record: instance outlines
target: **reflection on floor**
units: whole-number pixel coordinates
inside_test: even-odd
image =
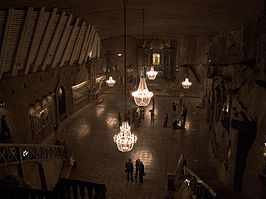
[[[151,105],[145,108],[145,118],[142,122],[139,128],[132,125],[132,132],[138,136],[138,140],[131,152],[123,153],[117,150],[116,145],[113,141],[113,136],[119,132],[117,118],[118,112],[124,113],[124,104],[122,95],[118,94],[103,94],[104,100],[102,104],[91,104],[72,116],[62,124],[62,136],[66,141],[66,149],[74,154],[77,160],[78,167],[72,171],[70,178],[105,184],[107,187],[107,197],[111,199],[125,198],[128,199],[145,198],[150,199],[161,198],[165,198],[167,194],[167,184],[166,173],[174,171],[179,156],[182,152],[188,161],[188,166],[197,173],[204,181],[205,177],[200,175],[201,171],[209,171],[207,176],[216,179],[216,174],[210,163],[208,155],[207,125],[204,110],[196,108],[200,103],[200,98],[191,98],[185,97],[183,101],[188,107],[187,130],[173,130],[170,126],[175,118],[179,116],[180,112],[180,107],[175,113],[171,109],[171,105],[173,101],[177,101],[177,99],[172,97],[155,97],[155,123],[151,126],[149,110]],[[124,166],[129,157],[134,161],[138,158],[144,163],[146,176],[144,178],[144,183],[140,184],[137,180],[128,183],[126,177]],[[163,117],[165,113],[169,114],[168,128],[163,128]],[[128,107],[134,107],[133,99],[128,99]],[[211,181],[212,185],[215,181]]]

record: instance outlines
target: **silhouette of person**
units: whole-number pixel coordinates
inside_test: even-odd
[[[139,170],[140,164],[140,159],[137,159],[135,165],[136,169],[135,178],[137,178]]]
[[[144,163],[143,165],[142,161],[140,161],[139,170],[139,182],[142,183],[143,183],[143,176],[145,175],[144,170]]]
[[[11,136],[10,133],[10,129],[7,123],[6,119],[6,115],[3,115],[1,119],[1,130],[2,128],[1,136],[6,137],[10,137]]]
[[[164,117],[164,122],[163,127],[167,127],[168,119],[168,114],[166,113]]]
[[[125,170],[127,174],[127,180],[128,182],[131,178],[131,181],[133,181],[133,164],[130,158],[127,163],[126,161],[125,169],[126,167],[126,170]]]

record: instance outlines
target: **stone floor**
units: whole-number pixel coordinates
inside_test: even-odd
[[[166,173],[174,171],[180,154],[183,153],[188,162],[188,166],[204,179],[208,180],[216,187],[222,187],[221,183],[217,180],[217,176],[215,170],[210,163],[208,152],[208,133],[206,119],[206,115],[199,98],[191,97],[184,97],[184,101],[188,108],[188,114],[186,128],[185,130],[172,130],[170,126],[173,120],[179,113],[180,109],[175,114],[171,109],[171,103],[178,100],[177,98],[164,96],[155,96],[155,123],[151,126],[149,110],[151,106],[146,107],[144,120],[139,128],[132,126],[132,133],[136,134],[138,139],[132,151],[125,153],[119,152],[113,140],[113,136],[119,132],[117,117],[118,112],[124,112],[124,96],[118,93],[114,94],[103,94],[101,97],[105,100],[100,104],[90,104],[64,121],[60,127],[61,137],[66,140],[66,150],[73,153],[76,158],[78,167],[73,169],[69,178],[87,181],[105,184],[107,187],[107,199],[118,199],[122,198],[129,199],[143,198],[148,199],[162,199],[167,197],[167,182]],[[144,163],[146,176],[144,176],[144,183],[140,184],[135,178],[133,182],[127,182],[125,170],[125,163],[130,157],[134,162],[138,158]],[[163,128],[163,118],[165,113],[169,114],[168,128]],[[135,107],[132,97],[127,99],[127,109]],[[201,171],[205,176],[201,176]]]

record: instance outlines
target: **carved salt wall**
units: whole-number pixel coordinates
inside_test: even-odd
[[[94,27],[80,20],[72,15],[56,9],[38,8],[12,8],[0,10],[0,102],[4,104],[2,108],[7,116],[7,120],[11,130],[12,142],[21,143],[38,143],[46,138],[49,134],[53,133],[53,123],[59,123],[62,118],[67,116],[78,110],[89,102],[90,95],[87,95],[90,91],[89,85],[83,96],[82,100],[74,103],[71,87],[79,84],[85,81],[92,83],[90,71],[89,61],[100,56],[100,39]],[[44,112],[40,112],[43,117],[37,120],[29,114],[30,107],[34,106],[47,97],[51,95],[54,102],[48,112],[49,117],[45,117],[44,113],[46,109],[43,107]],[[64,109],[59,103],[59,98],[64,100]],[[61,96],[59,91],[63,91],[64,99]],[[64,114],[57,113],[61,111],[63,110]],[[36,128],[38,132],[35,136]]]
[[[205,92],[208,111],[208,116],[210,132],[210,152],[216,163],[220,177],[227,186],[232,186],[235,190],[243,193],[251,198],[264,198],[264,183],[266,177],[262,178],[265,165],[265,161],[263,155],[265,136],[265,96],[265,49],[265,31],[265,19],[262,18],[258,23],[245,25],[243,29],[237,31],[236,38],[232,40],[231,33],[221,34],[224,36],[218,36],[217,48],[220,46],[228,46],[225,48],[221,48],[216,57],[215,64],[210,66],[208,73],[209,80],[207,82],[207,88]],[[226,41],[234,41],[235,45],[226,45]],[[222,56],[226,59],[221,60]]]

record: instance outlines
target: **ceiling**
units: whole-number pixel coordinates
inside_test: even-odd
[[[133,36],[142,38],[142,9],[145,9],[145,38],[174,38],[180,34],[192,34],[205,35],[214,34],[220,31],[233,30],[238,28],[247,21],[255,21],[259,17],[263,15],[264,7],[264,0],[127,0],[127,34]],[[90,24],[94,25],[102,38],[109,38],[109,28],[112,36],[118,36],[123,35],[123,0],[11,0],[0,0],[0,8],[15,7],[22,7],[29,6],[38,7],[43,6],[48,7],[57,7],[75,15],[83,19]]]

